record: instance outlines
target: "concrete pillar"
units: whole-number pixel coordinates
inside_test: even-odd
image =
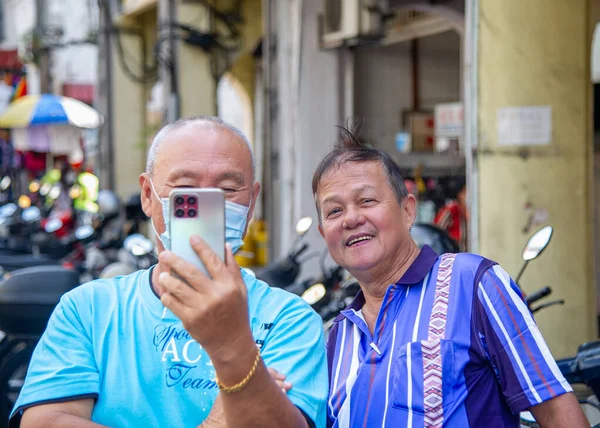
[[[476,155],[479,173],[477,187],[479,202],[477,243],[481,254],[497,261],[514,277],[521,266],[521,251],[529,236],[537,227],[525,231],[530,213],[525,208],[527,204],[548,215],[544,223],[555,227],[554,238],[545,253],[531,263],[520,283],[526,293],[548,285],[554,289],[552,298],[564,298],[567,304],[549,308],[536,314],[536,320],[555,357],[574,354],[579,344],[596,337],[593,249],[592,129],[590,67],[591,34],[588,19],[591,1],[539,0],[479,0],[477,16],[478,41],[477,88],[478,145]],[[550,145],[510,147],[498,144],[497,113],[501,107],[550,106],[552,110],[552,131]]]

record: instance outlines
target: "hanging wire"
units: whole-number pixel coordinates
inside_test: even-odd
[[[191,26],[173,22],[159,27],[158,38],[153,48],[153,55],[155,62],[149,66],[145,63],[145,54],[141,64],[136,64],[135,56],[124,47],[121,37],[124,32],[139,37],[144,47],[144,35],[139,32],[119,29],[113,24],[110,2],[109,0],[97,0],[103,6],[107,28],[114,36],[119,64],[126,75],[132,80],[141,84],[152,83],[158,79],[158,66],[163,65],[173,73],[173,64],[172,57],[168,43],[170,27],[176,29],[174,37],[189,44],[200,46],[210,55],[211,75],[217,82],[230,66],[230,55],[242,49],[243,43],[238,24],[242,23],[241,12],[241,0],[237,0],[231,10],[226,12],[220,11],[206,0],[200,0],[199,3],[208,9],[211,22],[211,32],[207,33]]]
[[[116,43],[118,61],[124,73],[132,80],[141,84],[147,84],[156,81],[158,74],[158,67],[156,63],[149,67],[145,64],[145,55],[143,55],[142,63],[135,67],[139,71],[134,71],[133,67],[130,66],[130,62],[135,62],[134,55],[126,51],[121,40],[121,34],[126,33],[139,37],[141,41],[143,51],[145,51],[143,34],[136,31],[123,30],[115,27],[112,18],[112,14],[111,5],[109,0],[98,0],[100,8],[104,11],[106,29],[108,29],[109,35],[109,45],[112,38],[110,35],[114,35],[115,45]]]

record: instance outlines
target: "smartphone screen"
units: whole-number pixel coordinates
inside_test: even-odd
[[[203,188],[182,188],[172,190],[169,197],[170,209],[170,225],[171,251],[188,262],[193,264],[207,275],[208,273],[206,268],[191,246],[189,238],[193,235],[199,235],[223,261],[225,256],[225,200],[224,193],[221,189]]]

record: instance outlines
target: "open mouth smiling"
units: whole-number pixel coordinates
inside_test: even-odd
[[[355,246],[360,243],[363,242],[369,241],[373,239],[373,235],[365,234],[360,234],[358,235],[354,235],[349,238],[346,242],[346,246],[349,247]]]

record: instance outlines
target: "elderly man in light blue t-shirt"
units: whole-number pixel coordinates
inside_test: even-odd
[[[272,289],[239,269],[232,255],[240,246],[260,188],[254,177],[254,163],[247,139],[239,131],[216,118],[207,116],[179,120],[157,133],[151,148],[146,172],[140,176],[142,204],[159,239],[159,264],[150,269],[114,279],[93,281],[68,293],[61,299],[33,356],[24,387],[11,416],[11,426],[34,427],[204,427],[324,427],[326,414],[327,372],[324,341],[320,317],[299,298],[279,289]],[[200,238],[192,237],[190,243],[208,268],[211,279],[169,251],[167,196],[172,189],[184,187],[220,188],[226,193],[226,258],[222,262]]]

